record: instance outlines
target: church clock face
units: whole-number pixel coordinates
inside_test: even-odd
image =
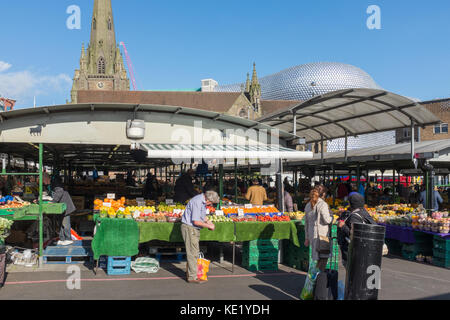
[[[103,89],[104,87],[104,83],[103,82],[99,82],[98,81],[97,86],[99,89]]]

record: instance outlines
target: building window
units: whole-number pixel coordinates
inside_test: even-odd
[[[434,134],[448,134],[448,124],[444,123],[446,124],[435,125],[434,130]]]
[[[101,56],[98,62],[98,73],[101,74],[105,74],[106,69],[105,64],[106,64],[104,58],[102,57]]]
[[[96,20],[94,17],[93,22],[93,30],[96,30]]]
[[[404,129],[403,132],[403,138],[410,138],[411,136],[411,129],[407,128],[408,129]]]
[[[112,23],[111,18],[109,18],[108,23],[108,30],[112,30]]]

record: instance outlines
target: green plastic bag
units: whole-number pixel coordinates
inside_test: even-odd
[[[317,267],[317,262],[313,260],[310,260],[308,272],[303,289],[302,290],[300,297],[300,299],[305,301],[308,300],[313,300],[314,298],[314,291],[316,279],[318,274],[320,270]]]

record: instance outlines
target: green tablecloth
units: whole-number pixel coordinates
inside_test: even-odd
[[[140,235],[139,236],[139,242],[143,243],[154,240],[157,240],[169,242],[183,242],[181,231],[181,223],[161,223],[163,222],[156,223],[138,222]],[[234,223],[215,223],[216,228],[213,232],[207,229],[202,229],[200,235],[200,241],[232,242],[235,240],[234,235]]]
[[[97,229],[96,233],[92,242],[92,249],[94,253],[94,259],[98,260],[100,256],[124,256],[128,257],[137,255],[139,252],[139,228],[136,221],[128,219],[100,219],[101,222]]]
[[[98,218],[97,220],[100,224],[94,237],[92,244],[92,248],[94,252],[94,259],[98,259],[101,255],[112,256],[134,256],[138,254],[138,247],[139,243],[145,243],[154,240],[170,242],[183,242],[181,231],[181,223],[154,223],[140,222],[138,223],[133,220],[123,219],[102,219]],[[216,223],[216,228],[213,232],[207,229],[201,229],[200,241],[235,242],[242,242],[260,239],[289,239],[298,247],[300,246],[298,238],[296,222],[271,222],[267,223],[255,222],[223,223]]]
[[[240,222],[236,223],[236,241],[241,242],[250,241],[260,239],[277,239],[281,240],[286,239],[290,239],[296,247],[300,246],[297,234],[297,228],[295,223],[291,221],[292,222],[273,222],[269,223],[253,222]]]

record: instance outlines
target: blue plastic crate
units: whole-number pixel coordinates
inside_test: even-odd
[[[108,257],[107,272],[108,275],[129,275],[131,272],[131,257]]]

